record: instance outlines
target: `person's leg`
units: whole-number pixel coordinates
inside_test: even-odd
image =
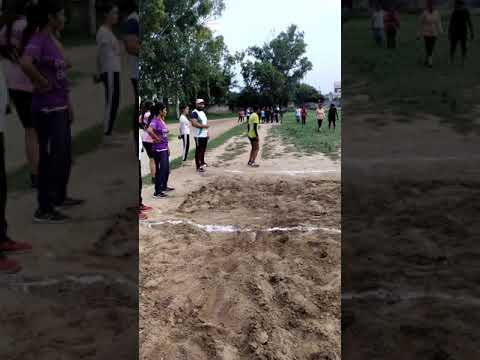
[[[462,60],[462,65],[466,64],[465,63],[467,52],[467,38],[466,36],[462,38],[460,42],[461,42]]]
[[[0,134],[0,243],[8,241],[7,230],[6,212],[7,196],[7,182],[5,166],[5,156],[4,135],[2,131]]]
[[[259,141],[258,138],[255,142],[254,147],[253,162],[255,163],[258,156],[259,151],[260,147],[259,145]]]
[[[38,113],[35,117],[35,127],[38,135],[39,145],[39,152],[38,185],[37,189],[38,209],[40,213],[46,213],[54,210],[50,200],[50,167],[51,161],[49,151],[51,135],[51,114]]]
[[[166,190],[168,186],[169,172],[170,174],[169,165],[169,156],[167,151],[162,151],[164,152],[160,152],[160,164],[161,178],[160,183],[162,191]]]
[[[36,131],[33,124],[33,115],[31,110],[32,102],[32,93],[21,91],[9,90],[10,97],[16,109],[19,118],[25,130],[25,147],[26,155],[30,170],[32,186],[35,186],[37,180],[38,170],[38,151],[38,139]]]
[[[201,160],[201,165],[206,165],[205,158],[206,153],[208,144],[208,138],[204,137],[206,138],[201,138],[202,145]]]
[[[137,156],[139,155],[139,144],[138,140],[139,124],[138,120],[139,118],[139,97],[138,84],[138,80],[132,78],[131,81],[133,89],[134,97],[134,106],[132,123],[133,137],[134,142]]]
[[[200,142],[198,137],[194,137],[196,146],[195,151],[195,159],[196,169],[199,170],[201,166],[201,148]]]
[[[52,127],[50,147],[51,169],[51,179],[53,187],[52,190],[52,199],[55,205],[63,203],[67,196],[67,189],[71,168],[71,132],[70,121],[68,111],[58,111],[52,113]]]
[[[187,138],[186,140],[187,135],[185,134],[183,135],[181,135],[182,143],[182,160],[183,162],[186,161],[187,147]]]
[[[159,194],[162,193],[162,183],[161,164],[161,157],[159,152],[154,152],[154,159],[156,167],[155,182],[155,194]]]
[[[454,62],[457,45],[458,40],[454,37],[451,37],[450,40],[450,64],[453,64]]]

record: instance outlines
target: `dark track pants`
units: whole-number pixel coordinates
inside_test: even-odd
[[[101,73],[101,79],[105,88],[105,102],[104,125],[104,135],[111,135],[115,122],[117,117],[120,99],[120,72],[110,72],[108,73]]]

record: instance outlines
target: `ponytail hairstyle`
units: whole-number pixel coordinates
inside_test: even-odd
[[[150,110],[151,113],[148,120],[148,125],[146,126],[150,126],[150,124],[153,119],[153,118],[157,117],[160,112],[166,109],[166,105],[164,103],[160,102],[153,104]]]

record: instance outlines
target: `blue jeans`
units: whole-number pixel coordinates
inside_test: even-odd
[[[159,152],[155,151],[154,154],[154,158],[156,167],[155,184],[155,194],[158,194],[162,192],[166,189],[168,182],[170,172],[169,165],[169,158],[168,151],[163,151]]]
[[[384,30],[380,28],[373,28],[373,34],[375,43],[379,46],[383,46],[385,39]]]

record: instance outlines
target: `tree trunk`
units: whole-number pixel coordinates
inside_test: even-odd
[[[96,0],[89,0],[88,10],[89,24],[89,29],[90,35],[95,35],[97,30],[96,17]]]

